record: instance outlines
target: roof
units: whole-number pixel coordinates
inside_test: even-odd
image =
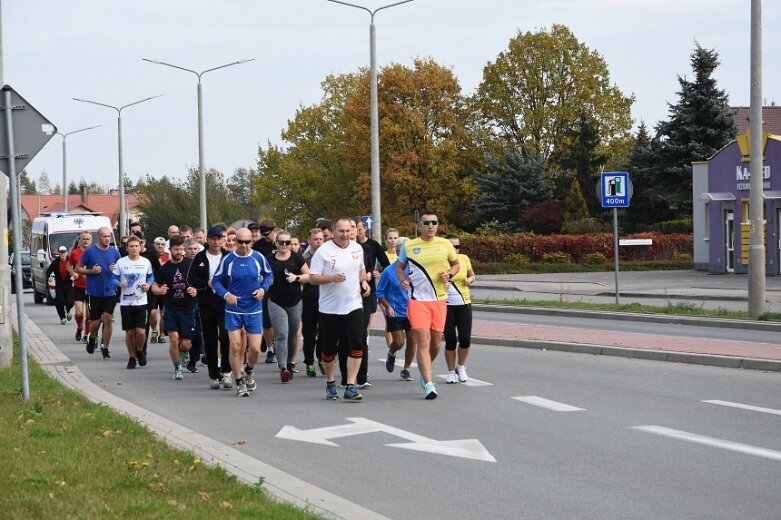
[[[119,219],[119,198],[117,194],[106,195],[102,194],[88,194],[83,198],[78,194],[68,195],[68,206],[69,212],[97,212],[109,217],[113,225],[116,225]],[[63,195],[21,195],[21,203],[23,212],[31,221],[42,213],[63,211]],[[139,201],[138,194],[130,193],[126,195],[128,213],[133,212],[138,205]]]
[[[781,135],[781,106],[770,105],[762,107],[763,131],[772,134]],[[750,107],[732,107],[738,129],[737,135],[743,134],[749,129],[750,123]]]

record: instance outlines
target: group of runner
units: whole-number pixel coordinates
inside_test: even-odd
[[[337,361],[344,400],[362,401],[361,391],[371,387],[368,377],[368,340],[370,319],[380,306],[385,317],[388,349],[385,366],[388,373],[395,370],[397,352],[406,347],[401,380],[412,381],[411,366],[416,358],[425,400],[438,397],[432,370],[444,333],[449,384],[469,381],[465,366],[470,346],[472,316],[469,288],[476,278],[468,257],[457,252],[461,245],[458,236],[437,237],[438,221],[436,213],[422,212],[418,224],[418,239],[404,239],[394,228],[386,231],[386,248],[370,238],[361,218],[338,217],[331,222],[321,219],[308,233],[305,243],[267,218],[237,230],[218,223],[207,231],[170,225],[167,240],[158,236],[148,248],[140,223],[130,224],[131,235],[122,238],[120,248],[114,247],[110,228],[101,228],[93,245],[90,233],[82,233],[72,251],[62,251],[53,272],[72,282],[78,341],[84,340],[89,355],[99,348],[104,359],[109,359],[115,305],[118,301],[130,369],[147,365],[147,337],[153,343],[167,343],[175,381],[183,379],[185,370],[196,374],[199,360],[208,367],[210,389],[236,389],[236,395],[246,397],[257,388],[254,368],[265,350],[265,363],[276,363],[282,384],[292,381],[301,349],[307,376],[326,375],[326,400],[339,400],[336,377]],[[62,324],[70,319],[70,307],[57,305]]]

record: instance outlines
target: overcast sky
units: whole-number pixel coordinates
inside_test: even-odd
[[[144,175],[183,177],[189,167],[198,165],[195,75],[142,61],[148,57],[199,71],[241,59],[256,58],[253,62],[208,73],[203,77],[206,165],[229,175],[238,167],[255,167],[258,145],[280,142],[280,133],[299,106],[320,101],[320,83],[328,73],[350,73],[369,63],[369,14],[363,11],[319,0],[2,0],[4,79],[64,133],[97,124],[103,127],[67,137],[69,179],[118,185],[116,111],[71,100],[75,97],[120,106],[161,93],[162,97],[122,111],[125,174],[134,182]],[[715,75],[733,105],[749,105],[749,0],[417,0],[379,12],[376,18],[378,63],[381,67],[391,63],[410,65],[414,56],[429,57],[454,70],[466,95],[473,92],[481,79],[483,66],[504,50],[517,31],[534,31],[557,23],[567,25],[578,39],[606,59],[613,84],[637,99],[631,111],[636,124],[642,119],[650,126],[667,117],[667,103],[676,101],[677,75],[691,75],[689,60],[696,39],[704,48],[716,48],[722,61]],[[781,0],[763,1],[764,99],[781,104]],[[54,184],[62,181],[62,138],[56,136],[26,168],[33,179],[45,170]],[[394,0],[353,0],[374,9]]]

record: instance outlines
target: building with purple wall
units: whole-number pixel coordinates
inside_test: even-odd
[[[693,163],[693,201],[694,269],[717,273],[748,273],[750,160],[749,155],[749,140],[747,132],[720,150],[707,161]],[[781,170],[781,136],[767,134],[763,136],[764,143],[763,192],[765,223],[766,271],[768,275],[781,275]]]

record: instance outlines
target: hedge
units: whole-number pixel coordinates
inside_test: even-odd
[[[533,233],[520,233],[509,235],[479,236],[464,237],[461,241],[461,252],[480,263],[499,262],[518,254],[532,262],[541,262],[546,253],[563,253],[568,255],[577,263],[581,263],[589,254],[600,253],[608,259],[613,259],[613,235],[609,233],[582,235],[537,235]],[[693,255],[693,239],[691,234],[649,232],[626,235],[620,238],[649,239],[653,241],[652,246],[619,246],[619,256],[621,260],[673,260],[676,255],[684,254]]]

